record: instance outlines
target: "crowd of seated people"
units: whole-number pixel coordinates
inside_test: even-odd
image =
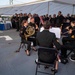
[[[30,37],[29,36],[27,41],[30,41],[31,42],[32,40],[33,44],[33,49],[36,50],[35,46],[37,45],[36,42],[36,40],[37,42],[36,37],[38,37],[36,36],[39,31],[39,29],[43,26],[45,22],[49,21],[52,28],[53,27],[59,27],[61,30],[61,36],[65,36],[67,37],[63,37],[61,41],[62,41],[62,44],[60,44],[61,46],[60,51],[61,49],[61,56],[62,62],[63,62],[67,61],[65,62],[69,61],[67,59],[67,50],[69,49],[73,50],[75,47],[75,17],[73,14],[71,17],[69,13],[65,18],[63,15],[61,11],[59,11],[57,16],[55,13],[52,18],[52,16],[47,14],[42,16],[37,15],[39,14],[34,14],[32,15],[31,13],[27,14],[28,13],[22,14],[24,13],[17,14],[16,12],[15,16],[13,16],[11,20],[12,22],[12,27],[17,29],[17,31],[21,31],[22,25],[21,25],[24,20],[25,20],[29,23],[27,24],[30,25],[34,27],[35,29],[35,35],[33,35],[35,38],[35,39],[34,39]],[[71,60],[75,61],[75,51],[74,51],[70,58]],[[45,46],[44,43],[48,41],[46,40],[47,41],[43,40],[42,41],[44,41],[43,45],[41,46]],[[27,52],[27,56],[28,55],[31,53]],[[70,42],[68,45],[67,42]],[[43,39],[45,36],[42,37],[42,38]],[[40,34],[39,38],[40,37],[41,36]],[[50,44],[47,45],[50,46]],[[40,41],[41,42],[41,40],[39,39]],[[56,44],[55,41],[54,43]]]

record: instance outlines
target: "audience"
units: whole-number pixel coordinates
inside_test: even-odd
[[[61,40],[63,44],[62,45],[61,50],[60,48],[61,52],[61,59],[65,59],[63,60],[62,61],[62,62],[66,60],[67,61],[68,61],[67,58],[66,53],[67,55],[67,49],[73,49],[73,46],[72,48],[68,48],[71,46],[65,46],[69,44],[66,43],[68,41],[67,39],[65,43],[64,44],[65,39],[68,38],[69,40],[70,37],[70,35],[75,35],[75,15],[70,15],[68,12],[67,16],[63,16],[62,12],[60,11],[59,10],[58,15],[54,14],[53,16],[51,15],[47,15],[49,14],[39,16],[38,14],[33,14],[33,16],[30,12],[29,14],[26,13],[22,14],[24,13],[16,14],[14,17],[13,15],[11,21],[13,26],[11,27],[15,28],[15,26],[18,32],[21,27],[21,24],[23,20],[28,20],[28,23],[32,25],[34,25],[35,29],[36,27],[36,31],[35,38],[36,36],[36,35],[39,29],[43,26],[44,26],[44,24],[46,21],[51,23],[51,26],[54,27],[59,27],[61,30],[61,35],[63,38],[64,35],[69,37],[64,37],[62,40]],[[70,58],[72,61],[72,57],[74,62],[75,60],[75,52],[74,50],[74,54],[72,54]],[[33,41],[33,48],[35,49],[34,45],[35,47],[36,45],[36,37],[35,40],[31,40]],[[42,39],[39,41],[40,43],[41,46],[41,42],[44,41],[45,42],[45,40],[43,36]],[[46,44],[49,48],[49,46],[52,47],[52,44],[48,44],[50,43]],[[53,43],[55,44],[57,49],[59,49],[57,48],[61,46],[57,46],[56,42]],[[72,44],[74,44],[72,42],[74,41],[69,42]],[[44,42],[42,46],[45,46],[43,45],[45,44]],[[73,38],[71,39],[75,39],[75,37]],[[47,42],[47,37],[46,40]],[[45,35],[47,35],[46,33]],[[51,42],[50,40],[49,42]],[[44,30],[43,31],[44,33]]]

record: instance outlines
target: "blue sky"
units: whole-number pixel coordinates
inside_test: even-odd
[[[20,4],[29,2],[36,1],[38,0],[13,0],[13,4]],[[4,6],[9,5],[9,0],[0,0],[0,6]]]

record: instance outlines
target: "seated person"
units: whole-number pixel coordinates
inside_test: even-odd
[[[75,34],[72,33],[73,31],[72,27],[70,27],[66,37],[63,37],[62,40],[63,46],[62,44],[61,51],[61,59],[67,62],[68,62],[67,57],[67,50],[71,50],[75,49],[75,36],[74,38]]]
[[[38,47],[39,46],[51,48],[53,48],[54,44],[58,50],[59,48],[60,50],[61,46],[57,40],[56,41],[56,37],[55,34],[49,31],[50,25],[51,25],[49,21],[45,21],[43,27],[44,25],[44,30],[42,32],[38,32],[36,38]],[[57,71],[58,69],[58,61],[56,61],[56,65],[54,71]]]
[[[70,25],[70,20],[68,19],[66,19],[64,23],[62,25],[62,33],[65,33],[68,29],[68,28]]]
[[[27,34],[26,29],[28,25],[28,22],[25,20],[23,20],[21,29],[20,30],[21,43],[22,44],[27,44],[27,50],[25,50],[26,54],[29,56],[30,55],[31,43],[31,42],[27,40],[24,34]],[[19,52],[20,51],[20,47],[19,49],[15,52]]]
[[[67,27],[61,30],[64,30],[62,31],[62,35],[67,35],[69,30],[72,29],[74,31],[71,33],[75,33],[75,21],[72,21],[69,26],[65,26]],[[64,31],[64,32],[63,33],[63,31]]]
[[[32,36],[28,37],[28,40],[32,42],[33,42],[33,46],[32,49],[35,50],[36,50],[35,45],[36,47],[36,34],[39,28],[38,29],[38,25],[36,25],[34,21],[35,21],[33,16],[32,18],[31,16],[30,22],[31,23],[27,24],[35,28],[35,32]]]
[[[68,37],[63,37],[62,41],[63,43],[63,45],[61,49],[61,57],[66,60],[67,60],[67,50],[74,50],[75,48],[75,22],[73,22],[75,21],[71,22],[71,26],[69,28],[66,36]],[[74,53],[70,58],[71,60],[75,61],[75,50]]]

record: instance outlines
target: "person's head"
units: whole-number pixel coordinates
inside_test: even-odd
[[[27,13],[24,13],[24,16],[27,16]]]
[[[60,16],[62,12],[60,10],[58,13],[59,17]]]
[[[49,29],[51,27],[51,23],[49,21],[45,21],[43,25],[45,29]]]
[[[67,17],[70,17],[70,14],[68,12]]]
[[[48,17],[48,14],[46,14],[46,17]]]
[[[56,14],[53,14],[53,18],[56,18]]]
[[[21,25],[23,26],[27,26],[28,25],[28,21],[27,20],[23,20]]]
[[[33,16],[30,14],[28,14],[28,17],[31,18]]]
[[[18,16],[17,12],[16,14],[15,12],[15,16]]]
[[[21,18],[23,15],[23,13],[18,14],[20,15]]]
[[[72,21],[71,24],[72,28],[73,27],[75,26],[75,21]]]
[[[70,23],[70,20],[68,19],[67,18],[66,23]]]
[[[30,22],[34,23],[34,17],[31,17]]]
[[[68,33],[71,34],[72,34],[72,30],[73,32],[72,27],[69,27],[69,29]]]

